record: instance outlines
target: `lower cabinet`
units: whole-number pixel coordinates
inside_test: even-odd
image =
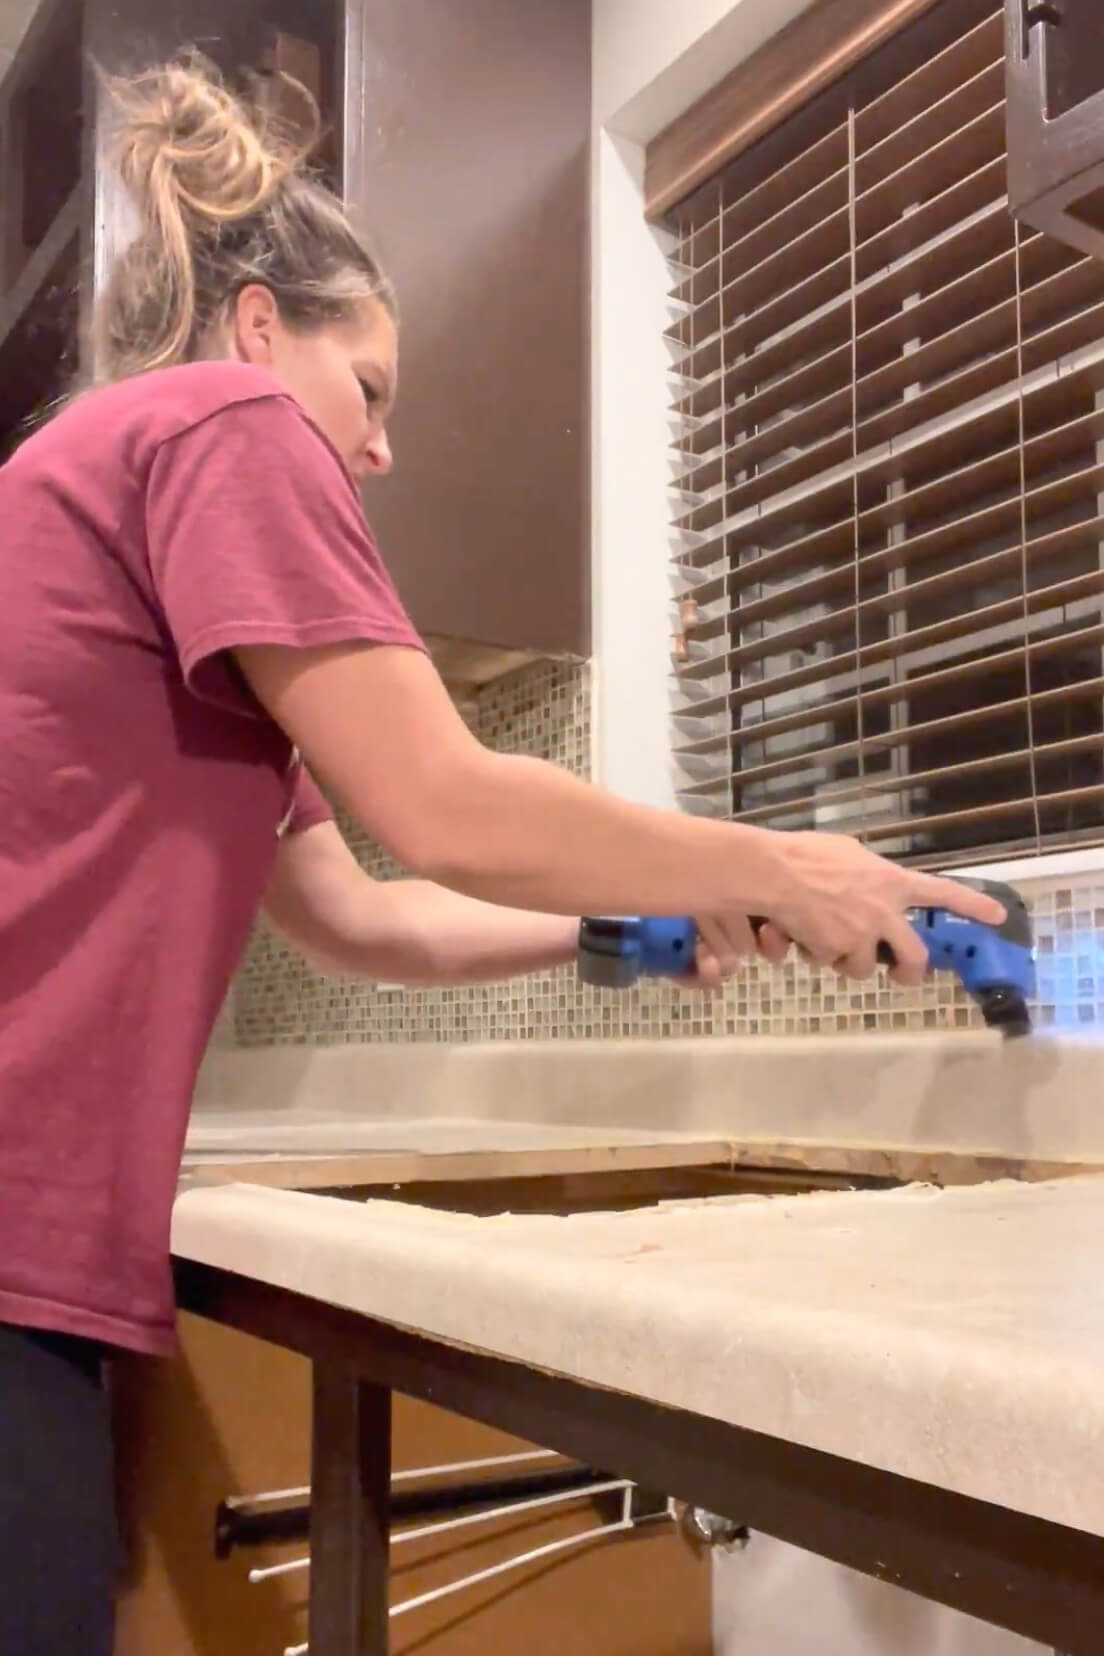
[[[119,1499],[126,1565],[114,1656],[277,1656],[306,1641],[307,1571],[249,1584],[248,1571],[306,1555],[305,1542],[237,1549],[225,1560],[215,1556],[216,1509],[229,1494],[249,1495],[307,1485],[310,1459],[310,1371],[305,1359],[187,1315],[181,1322],[182,1355],[171,1363],[125,1360],[115,1372]],[[658,1523],[627,1539],[596,1542],[519,1568],[391,1620],[391,1650],[421,1656],[512,1656],[583,1656],[712,1656],[710,1568],[668,1523]],[[392,1589],[395,1604],[601,1521],[580,1502],[551,1515],[537,1511],[432,1536],[394,1550]],[[505,1454],[528,1447],[482,1426],[398,1397],[393,1418],[395,1471]]]

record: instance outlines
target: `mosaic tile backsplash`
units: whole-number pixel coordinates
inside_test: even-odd
[[[776,971],[751,962],[713,999],[654,982],[628,993],[599,992],[578,984],[570,970],[538,974],[506,984],[442,990],[383,990],[360,981],[325,979],[301,960],[261,923],[243,961],[227,1016],[238,1046],[356,1042],[469,1042],[650,1036],[779,1034],[941,1030],[980,1027],[977,1012],[952,979],[942,974],[917,991],[900,991],[883,979],[857,988],[796,961]],[[1033,882],[1021,886],[1034,912],[1039,967],[1038,1024],[1069,1028],[1104,1027],[1104,869],[1094,880]],[[477,736],[494,749],[540,756],[585,776],[590,760],[589,672],[574,665],[541,665],[523,670],[485,689],[465,714]],[[390,878],[398,871],[347,821],[342,830],[361,861],[376,877]]]

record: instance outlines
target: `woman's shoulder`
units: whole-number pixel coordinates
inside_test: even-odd
[[[299,406],[276,378],[263,370],[241,362],[220,360],[175,366],[137,375],[118,382],[81,391],[73,396],[25,441],[8,466],[19,463],[21,469],[55,459],[59,450],[79,453],[87,463],[103,466],[121,465],[129,475],[144,475],[160,447],[225,412],[255,404],[276,411],[264,425],[305,426]]]
[[[232,359],[191,363],[148,372],[93,392],[88,398],[99,418],[110,418],[116,411],[124,418],[138,415],[150,431],[163,438],[206,419],[227,407],[260,400],[290,400],[282,384],[265,370]]]
[[[266,371],[238,361],[210,361],[155,370],[105,386],[90,388],[72,397],[26,438],[0,471],[5,487],[78,471],[143,486],[158,452],[169,442],[236,408],[266,408],[272,412],[262,418],[264,431],[289,431],[297,444],[300,430],[308,426],[297,404],[280,382]]]

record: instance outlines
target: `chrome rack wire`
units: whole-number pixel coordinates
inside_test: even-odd
[[[391,1474],[391,1547],[398,1547],[439,1535],[488,1524],[505,1517],[616,1496],[615,1516],[577,1533],[516,1554],[390,1607],[392,1619],[526,1566],[610,1537],[623,1537],[649,1524],[674,1521],[694,1544],[730,1549],[747,1545],[748,1531],[743,1527],[698,1508],[683,1508],[670,1498],[643,1490],[633,1482],[567,1460],[552,1450],[533,1450],[405,1470]],[[216,1553],[225,1559],[236,1548],[309,1538],[310,1486],[296,1487],[228,1497],[219,1505],[216,1521]],[[247,1580],[254,1585],[310,1570],[310,1555],[250,1570]],[[283,1656],[309,1656],[308,1644],[287,1647]],[[559,1462],[547,1470],[509,1472],[508,1468],[531,1468],[537,1463]],[[396,1530],[420,1517],[432,1521]],[[497,1472],[495,1477],[471,1478],[467,1474]]]
[[[595,1541],[636,1531],[640,1526],[660,1521],[671,1521],[677,1516],[674,1503],[665,1499],[661,1505],[647,1504],[647,1497],[638,1510],[639,1490],[628,1480],[609,1480],[585,1485],[581,1489],[521,1502],[509,1502],[479,1513],[442,1521],[394,1535],[392,1546],[522,1512],[616,1492],[621,1496],[619,1517],[575,1534],[520,1552],[494,1564],[397,1603],[390,1608],[389,1615],[393,1619],[537,1561],[544,1560]],[[309,1567],[309,1557],[265,1570],[250,1571],[251,1582]],[[309,1643],[285,1647],[284,1656],[309,1656]]]

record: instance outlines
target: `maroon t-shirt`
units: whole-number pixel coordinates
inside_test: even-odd
[[[128,381],[79,400],[23,445],[0,471],[0,1321],[67,1331],[150,1352],[173,1348],[168,1228],[195,1074],[271,871],[281,828],[303,828],[326,817],[325,803],[300,771],[289,741],[251,698],[226,651],[245,642],[311,646],[357,640],[419,646],[376,550],[351,477],[326,439],[271,377],[241,364],[213,363],[174,368]]]

